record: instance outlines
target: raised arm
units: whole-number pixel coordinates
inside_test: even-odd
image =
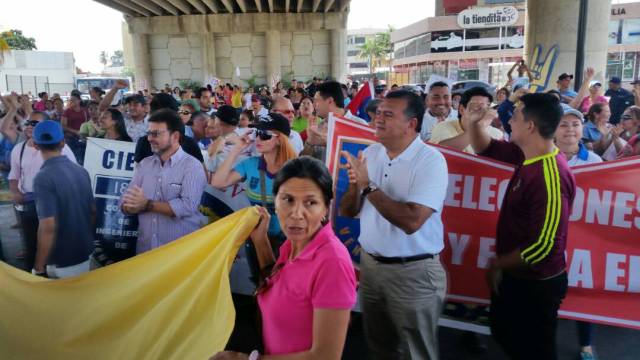
[[[577,95],[568,105],[574,108],[580,110],[580,106],[583,100],[589,93],[590,82],[591,82],[595,73],[594,68],[588,67],[584,73],[583,81]]]
[[[485,126],[483,122],[491,122],[497,116],[497,112],[492,109],[483,109],[474,111],[472,110],[468,111],[468,128],[470,144],[476,153],[481,153],[487,149],[491,141],[491,139],[487,131],[485,131]]]
[[[118,80],[114,83],[114,87],[112,87],[109,91],[103,98],[99,104],[99,111],[104,111],[111,106],[111,104],[117,93],[120,90],[128,87],[128,83],[126,81],[122,80]]]

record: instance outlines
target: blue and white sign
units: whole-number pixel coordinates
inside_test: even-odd
[[[125,192],[133,175],[134,163],[135,143],[93,138],[88,138],[87,143],[84,165],[90,176],[96,204],[96,230],[95,239],[102,244],[102,249],[110,260],[117,261],[126,259],[135,255],[137,238],[138,222],[137,216],[130,216],[123,214],[118,205],[120,196]]]

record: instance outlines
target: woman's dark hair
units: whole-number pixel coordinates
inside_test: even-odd
[[[600,114],[603,110],[605,106],[608,106],[608,104],[602,103],[596,103],[592,105],[591,106],[586,115],[586,117],[588,120],[593,122],[595,119],[597,114]]]
[[[96,87],[92,87],[91,90],[101,95],[105,95],[105,92],[102,88],[95,86]]]
[[[132,142],[133,141],[127,132],[125,123],[123,115],[119,110],[112,108],[107,108],[105,111],[109,112],[111,117],[115,124],[115,128],[119,135],[119,140],[122,141]]]
[[[243,111],[242,111],[241,115],[244,114],[249,120],[250,124],[252,124],[255,122],[255,118],[254,114],[252,110],[245,110]]]
[[[496,93],[496,97],[497,97],[497,93],[499,93],[501,91],[505,92],[507,100],[510,97],[511,93],[508,88],[504,87],[500,88]]]
[[[325,164],[319,160],[308,156],[302,156],[291,160],[287,161],[276,175],[273,185],[273,193],[277,194],[280,187],[291,178],[308,179],[314,182],[320,188],[326,206],[329,207],[330,202],[333,198],[333,180]]]

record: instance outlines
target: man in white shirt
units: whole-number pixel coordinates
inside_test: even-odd
[[[35,148],[33,140],[33,129],[39,122],[47,119],[46,113],[35,111],[30,116],[30,120],[27,120],[24,127],[24,132],[26,140],[15,145],[11,153],[11,169],[8,177],[10,189],[13,197],[13,201],[19,217],[23,240],[25,244],[25,260],[27,269],[32,269],[34,265],[37,246],[37,232],[39,223],[35,205],[35,199],[33,187],[34,180],[44,161],[41,152]],[[76,159],[70,148],[65,144],[62,150],[62,154],[68,157],[72,162],[76,163]]]
[[[148,118],[149,116],[145,109],[146,101],[144,96],[138,94],[130,96],[125,99],[125,103],[127,106],[127,111],[124,117],[126,129],[128,134],[134,143],[138,141],[138,139],[146,135],[148,128]]]
[[[433,128],[431,138],[429,142],[446,146],[451,147],[457,150],[466,152],[472,154],[476,154],[470,144],[471,139],[467,130],[470,128],[471,124],[469,115],[471,111],[478,111],[489,108],[493,100],[492,96],[485,88],[479,87],[474,87],[464,92],[461,99],[458,113],[459,119],[439,123]],[[484,123],[484,129],[492,139],[501,140],[504,138],[502,131],[494,127],[489,123]]]
[[[423,141],[429,141],[431,137],[433,127],[434,127],[439,123],[448,120],[457,120],[458,116],[457,111],[451,108],[451,92],[448,84],[439,80],[430,85],[426,100],[426,105],[427,109],[424,115],[420,131],[420,136]]]
[[[282,115],[288,119],[290,126],[294,119],[295,114],[295,110],[291,101],[287,98],[283,97],[279,97],[275,102],[271,111]],[[300,154],[304,147],[303,141],[299,133],[293,130],[291,130],[289,137],[290,142],[297,154]]]
[[[343,151],[343,155],[348,159],[349,188],[341,201],[341,215],[360,218],[360,243],[362,247],[360,270],[360,292],[366,338],[373,359],[438,359],[437,325],[446,291],[446,274],[438,256],[444,247],[441,214],[448,184],[447,164],[441,153],[423,142],[418,136],[424,111],[423,103],[419,96],[405,89],[388,93],[377,110],[374,122],[379,143],[370,146],[356,158]]]

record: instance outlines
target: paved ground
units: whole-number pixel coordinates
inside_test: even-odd
[[[607,360],[640,360],[640,331],[608,326],[597,326],[595,333],[595,345],[600,359]],[[458,360],[462,359],[477,360],[501,360],[506,358],[494,342],[488,336],[481,336],[488,346],[490,351],[483,355],[474,355],[465,350],[462,341],[462,331],[448,328],[440,328],[441,360]],[[9,204],[0,202],[0,238],[7,262],[13,266],[22,267],[22,262],[16,258],[16,254],[21,250],[21,242],[19,231],[10,227],[16,223],[13,207]],[[247,305],[247,298],[236,299],[238,306],[238,316],[236,330],[237,335],[231,341],[230,346],[239,350],[251,351],[253,345],[249,342],[253,333],[252,329],[254,321],[251,307]],[[349,331],[343,359],[359,360],[368,358],[360,317],[354,313],[351,327]],[[559,353],[561,360],[572,360],[577,359],[578,343],[575,322],[561,319],[558,331]]]

